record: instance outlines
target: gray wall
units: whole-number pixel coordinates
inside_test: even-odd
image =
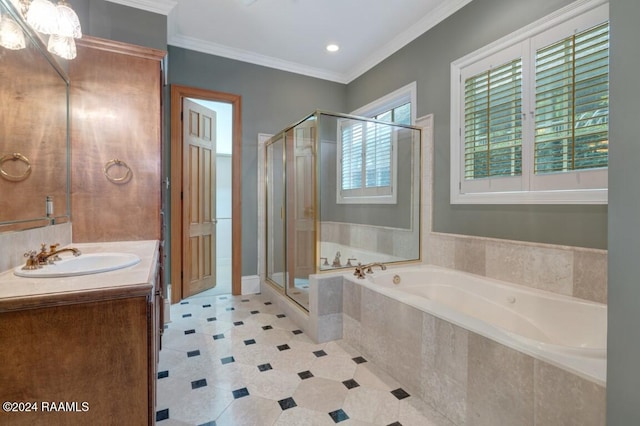
[[[411,229],[413,205],[419,202],[413,194],[414,185],[413,180],[415,168],[421,156],[414,152],[415,142],[419,140],[418,131],[411,129],[398,129],[397,136],[398,173],[397,202],[393,204],[337,204],[337,117],[327,115],[320,115],[318,124],[323,132],[321,136],[320,155],[320,165],[318,169],[318,187],[320,203],[320,220],[337,222],[361,224],[384,227]]]
[[[544,0],[530,1],[498,0],[475,0],[462,9],[350,84],[347,89],[348,111],[353,110],[413,81],[417,81],[417,116],[434,113],[435,158],[433,230],[443,232],[596,248],[607,248],[607,207],[578,205],[450,205],[450,150],[449,137],[450,115],[450,63],[455,60],[568,4],[572,0]]]
[[[167,16],[148,12],[101,0],[68,0],[78,15],[82,26],[83,33],[92,36],[154,48],[166,51],[167,43]]]
[[[176,84],[236,94],[242,96],[242,247],[242,275],[255,275],[257,271],[257,250],[256,237],[258,233],[257,220],[257,139],[259,133],[277,133],[318,109],[334,111],[343,111],[346,104],[346,97],[344,85],[229,59],[213,56],[169,45],[169,84]]]
[[[638,140],[638,125],[640,89],[637,79],[640,74],[640,29],[637,22],[640,15],[640,2],[636,0],[610,0],[611,39],[610,131],[609,206],[608,314],[607,425],[612,426],[640,425],[640,242],[640,180],[637,173],[640,156],[640,144]]]

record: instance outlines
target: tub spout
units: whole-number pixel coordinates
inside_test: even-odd
[[[337,251],[337,252],[333,261],[332,264],[333,267],[342,267],[340,259],[341,255],[340,251]]]
[[[386,266],[382,263],[378,262],[373,262],[375,263],[371,263],[364,265],[360,264],[360,263],[356,266],[354,274],[358,279],[363,279],[365,278],[365,274],[369,274],[373,273],[373,269],[371,269],[375,266],[379,266],[381,270],[387,270]]]

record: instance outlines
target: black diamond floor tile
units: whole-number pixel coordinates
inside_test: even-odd
[[[235,362],[235,360],[233,356],[229,356],[231,357],[226,357],[221,359],[222,365],[230,363]]]
[[[160,421],[169,419],[169,409],[164,409],[156,412],[156,421]]]
[[[236,399],[250,395],[249,394],[249,392],[247,388],[243,388],[232,391],[232,393],[235,399]]]
[[[194,350],[192,351],[187,352],[187,356],[189,357],[193,357],[201,355],[199,350]]]
[[[298,375],[302,380],[310,378],[315,376],[310,372],[311,371],[307,371],[309,370],[298,373]]]
[[[289,397],[278,401],[279,404],[282,410],[284,410],[292,408],[297,406],[293,398]]]
[[[397,399],[401,400],[410,396],[411,395],[401,388],[399,388],[392,391],[391,392]]]
[[[328,413],[335,423],[338,423],[349,419],[349,417],[346,412],[345,412],[341,409]]]
[[[358,364],[365,363],[367,362],[367,360],[361,356],[359,356],[352,359],[354,362]]]
[[[262,372],[267,371],[272,369],[272,367],[270,363],[268,363],[264,364],[258,365],[258,369]]]
[[[193,390],[207,386],[207,382],[206,379],[201,379],[193,381],[191,383],[192,390]]]
[[[352,389],[360,386],[354,379],[350,379],[342,382],[344,386],[348,388],[346,389]]]

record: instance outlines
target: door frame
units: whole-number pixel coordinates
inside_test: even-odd
[[[170,224],[171,256],[171,303],[177,303],[183,298],[182,261],[182,243],[183,239],[182,218],[182,205],[181,194],[183,190],[182,184],[183,160],[182,156],[183,134],[183,98],[191,98],[228,103],[232,104],[233,129],[232,134],[232,258],[232,295],[241,295],[242,263],[242,249],[241,244],[242,238],[241,215],[242,211],[241,188],[241,153],[242,143],[241,96],[227,93],[179,85],[171,85],[171,103],[170,107],[171,139],[170,167],[171,187],[171,220]]]

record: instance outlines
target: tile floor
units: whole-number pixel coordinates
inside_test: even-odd
[[[408,394],[400,385],[343,341],[316,344],[274,305],[262,295],[238,296],[209,295],[205,292],[171,307],[171,323],[166,326],[159,364],[156,420],[159,425],[214,425],[218,426],[267,425],[386,425],[453,426],[426,404]]]

